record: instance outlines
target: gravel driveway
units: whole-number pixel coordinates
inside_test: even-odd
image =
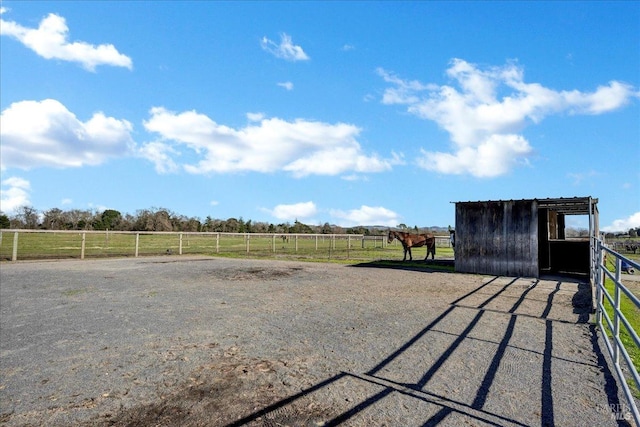
[[[607,364],[603,345],[588,320],[590,296],[586,285],[563,279],[542,280],[404,270],[405,263],[393,268],[264,260],[246,260],[185,256],[166,257],[6,263],[0,264],[0,424],[8,426],[225,426],[336,425],[361,426],[485,426],[624,426],[625,406]]]

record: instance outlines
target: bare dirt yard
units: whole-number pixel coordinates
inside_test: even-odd
[[[167,256],[148,258],[4,263],[0,265],[0,421],[3,426],[315,426],[327,425],[366,426],[625,426],[626,407],[609,367],[602,341],[589,321],[590,292],[587,285],[571,280],[496,277],[410,270],[410,262],[390,268],[282,261]]]

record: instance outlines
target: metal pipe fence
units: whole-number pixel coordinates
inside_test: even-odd
[[[614,369],[629,405],[629,409],[635,421],[635,425],[640,425],[640,414],[630,384],[632,384],[636,391],[640,390],[640,377],[631,357],[628,349],[640,350],[640,339],[624,312],[630,309],[634,311],[640,310],[640,300],[622,283],[622,274],[640,269],[640,264],[628,258],[609,248],[599,239],[594,238],[592,242],[594,265],[592,265],[592,279],[596,291],[595,295],[596,309],[596,322],[602,334],[605,345],[614,365]]]
[[[220,254],[257,257],[282,256],[308,257],[334,259],[372,259],[379,258],[389,252],[394,255],[401,247],[395,240],[391,245],[387,243],[386,236],[371,236],[348,234],[301,234],[255,233],[191,232],[93,231],[24,230],[10,230],[2,229],[0,233],[0,259],[12,261],[34,259],[117,257],[160,255],[206,254],[211,255]],[[442,247],[450,247],[449,237],[439,237],[436,244]]]

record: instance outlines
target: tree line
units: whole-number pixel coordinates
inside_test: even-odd
[[[288,222],[277,224],[247,220],[241,218],[215,219],[209,216],[204,219],[182,215],[165,208],[154,208],[138,210],[134,215],[109,209],[103,211],[74,209],[64,210],[57,208],[41,211],[29,206],[19,207],[12,215],[7,215],[0,211],[0,228],[5,229],[77,230],[149,231],[210,232],[257,233],[339,234],[356,234],[373,235],[386,233],[387,227],[375,228],[361,226],[347,228],[327,223],[320,225],[309,225],[296,220],[292,223]],[[400,224],[398,228],[406,228],[405,224]]]

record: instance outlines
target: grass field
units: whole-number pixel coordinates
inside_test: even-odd
[[[632,328],[636,333],[640,332],[640,310],[631,299],[622,292],[620,292],[620,309],[626,319]],[[640,370],[640,351],[630,333],[621,321],[619,336],[636,370]],[[633,295],[638,296],[640,289],[640,282],[625,280],[626,273],[621,273],[621,279],[626,287]],[[614,281],[607,277],[605,280],[605,286],[609,294],[613,297],[615,294],[615,285]],[[610,319],[613,319],[614,313],[614,308],[605,297],[602,303]],[[637,388],[634,379],[629,378],[627,382],[635,397],[640,399],[640,390]],[[613,272],[616,268],[614,259],[608,256],[606,264],[607,269]],[[613,331],[609,328],[607,323],[603,319],[603,326],[605,331],[611,339],[613,336]],[[628,258],[632,259],[637,262],[640,262],[640,254],[623,254]],[[624,365],[622,354],[620,358],[622,364]]]
[[[401,245],[396,241],[388,245],[384,236],[370,237],[339,235],[284,235],[241,234],[211,233],[138,233],[98,232],[85,233],[79,232],[20,232],[18,236],[16,260],[70,258],[110,257],[117,257],[177,254],[199,254],[238,257],[286,258],[315,261],[352,261],[395,260],[402,259],[403,253]],[[11,260],[14,254],[14,232],[5,231],[0,242],[0,260]],[[453,249],[448,247],[437,247],[437,258],[453,258]],[[415,260],[423,259],[426,253],[426,248],[414,248],[413,252]]]

